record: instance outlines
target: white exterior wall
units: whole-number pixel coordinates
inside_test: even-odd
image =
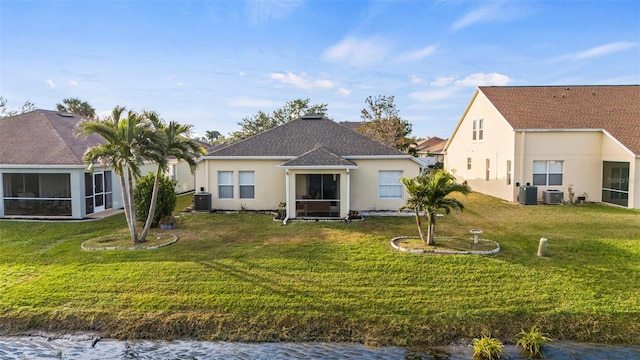
[[[19,166],[12,167],[4,166],[0,170],[0,217],[5,217],[4,204],[4,193],[3,174],[8,173],[54,174],[69,174],[71,197],[71,218],[76,219],[82,219],[86,217],[85,190],[85,180],[84,175],[87,170],[82,166],[73,166],[61,167],[43,166],[39,167]],[[112,170],[112,209],[118,209],[123,208],[122,194],[121,190],[119,177]],[[105,171],[100,167],[96,167],[94,171]]]
[[[516,178],[514,153],[515,141],[513,129],[482,93],[478,92],[467,109],[450,140],[447,149],[445,159],[445,169],[455,175],[459,183],[466,181],[472,190],[510,201],[514,201],[514,193]],[[473,121],[483,119],[483,138],[473,141]],[[507,161],[511,161],[511,184],[507,184]],[[487,160],[489,160],[489,176],[487,180]],[[471,158],[471,169],[468,169],[468,158]]]
[[[376,210],[381,211],[385,210],[396,211],[406,203],[408,195],[404,186],[402,199],[381,199],[379,196],[379,171],[402,171],[403,176],[411,178],[418,176],[420,172],[420,166],[414,161],[410,159],[351,160],[359,165],[357,169],[351,169],[350,176],[350,209],[347,210],[366,211]]]

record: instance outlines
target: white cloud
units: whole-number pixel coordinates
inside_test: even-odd
[[[415,84],[419,84],[424,82],[424,79],[414,74],[411,74],[409,77],[411,83]]]
[[[474,9],[464,15],[451,25],[452,30],[460,30],[479,23],[498,22],[503,22],[512,21],[530,15],[536,10],[530,7],[532,6],[524,2],[506,1],[497,1],[485,4],[480,7]]]
[[[412,62],[419,61],[429,56],[435,52],[437,48],[434,44],[421,49],[409,52],[402,53],[395,58],[396,62]]]
[[[246,11],[251,21],[255,24],[263,23],[271,19],[279,20],[285,18],[297,8],[303,4],[303,1],[299,0],[254,0],[246,2]]]
[[[337,95],[343,97],[348,97],[351,93],[351,91],[345,88],[339,88],[337,92]]]
[[[409,94],[409,97],[415,100],[423,102],[427,102],[440,101],[448,98],[456,94],[459,89],[455,87],[446,87],[448,88],[443,88],[435,90],[429,90],[414,92]]]
[[[55,88],[56,84],[54,83],[52,79],[48,79],[47,81],[46,79],[46,82],[52,89]]]
[[[226,100],[227,105],[231,106],[242,107],[248,107],[250,108],[261,107],[263,108],[276,106],[276,103],[270,100],[266,99],[244,96],[240,96],[232,98]]]
[[[182,82],[178,81],[176,84],[176,86],[181,87],[185,86],[184,85]]]
[[[454,82],[455,78],[451,77],[440,77],[430,83],[431,86],[440,87],[446,86],[451,84]]]
[[[304,72],[299,75],[290,72],[286,73],[271,73],[270,76],[274,80],[303,89],[311,89],[315,88],[326,89],[331,89],[335,86],[332,81],[323,79],[315,80],[310,79]]]
[[[72,86],[77,86],[78,84],[78,82],[74,80],[70,80],[69,79],[68,84]]]
[[[616,42],[607,44],[590,49],[582,52],[576,55],[573,59],[579,60],[593,57],[606,55],[612,53],[622,51],[638,46],[638,43],[622,42]]]
[[[347,37],[340,42],[325,50],[323,57],[326,61],[337,63],[342,63],[351,66],[361,67],[374,64],[382,60],[388,52],[388,42],[378,37],[373,37],[366,39],[358,39],[354,37]]]
[[[503,86],[507,85],[513,81],[513,80],[506,75],[495,73],[475,73],[464,78],[464,79],[455,81],[456,86]]]

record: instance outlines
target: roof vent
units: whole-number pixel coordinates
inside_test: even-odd
[[[74,116],[73,114],[69,113],[63,113],[59,112],[57,113],[59,116],[73,118]]]
[[[302,116],[303,121],[304,120],[321,120],[322,118],[322,116],[318,114],[314,113],[309,113]]]

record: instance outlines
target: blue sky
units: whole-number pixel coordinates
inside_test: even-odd
[[[8,107],[19,108],[27,99],[43,109],[53,109],[63,98],[76,97],[89,102],[103,115],[119,104],[137,111],[148,109],[157,111],[164,119],[192,124],[199,135],[210,129],[226,134],[239,129],[236,123],[260,110],[269,112],[296,98],[310,98],[312,103],[327,103],[329,116],[338,121],[359,121],[367,96],[394,96],[400,115],[414,125],[412,135],[449,137],[478,85],[565,85],[640,84],[640,1],[230,1],[0,1],[0,93],[8,102]]]

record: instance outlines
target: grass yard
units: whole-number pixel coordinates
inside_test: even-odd
[[[95,331],[106,337],[131,338],[189,338],[236,341],[345,341],[379,345],[435,345],[488,334],[513,344],[516,333],[536,325],[555,339],[640,344],[640,212],[591,204],[576,206],[521,206],[474,193],[463,199],[466,211],[438,218],[436,236],[471,237],[470,228],[483,229],[482,237],[501,243],[501,253],[488,256],[454,255],[417,255],[393,251],[389,239],[403,235],[418,235],[413,217],[370,217],[359,223],[292,222],[285,226],[265,214],[180,214],[177,230],[165,230],[178,235],[178,243],[154,250],[83,251],[80,245],[87,240],[127,232],[124,214],[97,221],[52,223],[0,221],[0,333],[17,333],[36,329],[52,331]],[[548,258],[535,257],[540,236],[548,238]],[[181,197],[179,210],[190,204],[190,197]]]

